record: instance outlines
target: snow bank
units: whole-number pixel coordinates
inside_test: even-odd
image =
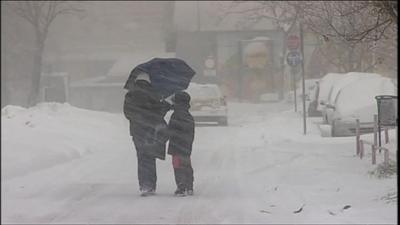
[[[81,157],[94,151],[93,144],[99,140],[93,140],[93,135],[87,133],[88,130],[96,130],[101,131],[102,127],[99,123],[99,114],[106,124],[108,120],[121,120],[114,115],[76,108],[68,104],[52,103],[41,103],[34,107],[30,108],[9,105],[2,109],[1,125],[2,133],[2,158],[3,170],[2,174],[5,178],[23,175],[35,171],[46,168]],[[99,131],[99,138],[102,139],[102,133]],[[114,126],[111,122],[109,125]],[[119,122],[115,124],[121,125]]]
[[[4,117],[11,118],[22,112],[26,110],[26,108],[18,106],[9,105],[4,107],[3,107],[1,111],[2,115],[1,113],[2,117]]]

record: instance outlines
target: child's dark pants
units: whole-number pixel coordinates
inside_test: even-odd
[[[193,174],[193,169],[191,165],[191,161],[190,156],[173,155],[172,160],[174,171],[176,184],[179,190],[193,190],[193,183],[194,179]]]

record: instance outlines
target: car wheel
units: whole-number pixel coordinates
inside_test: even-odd
[[[224,118],[219,119],[218,124],[221,126],[227,126],[228,124],[227,117],[222,117]]]

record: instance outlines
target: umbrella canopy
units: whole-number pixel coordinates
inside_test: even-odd
[[[145,63],[139,65],[134,68],[131,73],[124,87],[126,89],[131,90],[133,89],[135,80],[138,75],[143,72],[149,74],[151,83],[153,87],[162,97],[166,97],[171,95],[177,91],[183,90],[187,88],[192,78],[195,74],[195,71],[182,60],[177,58],[154,58],[149,61]]]

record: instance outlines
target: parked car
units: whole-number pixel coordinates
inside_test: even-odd
[[[307,113],[309,117],[318,117],[322,116],[322,112],[317,110],[319,93],[320,87],[320,80],[317,80],[315,83],[315,87],[311,93],[310,92],[311,99],[310,97],[310,102],[309,104]]]
[[[319,80],[317,98],[317,103],[316,110],[322,113],[325,107],[325,103],[327,102],[329,93],[333,85],[345,75],[342,73],[328,73],[323,77]]]
[[[383,77],[372,77],[358,80],[347,85],[340,90],[334,101],[334,105],[327,105],[332,110],[331,129],[332,136],[350,136],[355,135],[356,123],[356,119],[359,119],[360,123],[360,132],[365,133],[372,132],[374,124],[373,119],[374,114],[377,114],[377,104],[375,96],[380,95],[396,95],[397,91],[397,87],[391,79]]]
[[[228,126],[227,106],[226,97],[222,93],[218,85],[214,84],[204,84],[190,83],[187,91],[191,96],[191,106],[190,110],[196,122],[215,122],[223,126]]]
[[[316,110],[317,106],[317,101],[319,89],[319,83],[320,79],[309,79],[305,80],[305,91],[306,105],[306,109],[308,116],[314,117],[315,116],[321,116],[320,112]],[[301,80],[297,85],[296,93],[297,97],[297,104],[301,105],[302,100],[302,85]],[[286,100],[289,102],[293,102],[294,100],[294,92],[290,91],[287,96]],[[302,110],[301,106],[300,107],[299,106],[301,112]]]
[[[337,96],[341,89],[354,82],[359,82],[360,80],[374,78],[382,78],[381,74],[372,73],[350,72],[341,77],[341,79],[340,79],[333,83],[333,84],[329,92],[326,102],[321,103],[326,105],[326,107],[322,109],[323,122],[329,124],[333,123],[332,122],[333,108],[328,106],[334,106],[334,102]]]

